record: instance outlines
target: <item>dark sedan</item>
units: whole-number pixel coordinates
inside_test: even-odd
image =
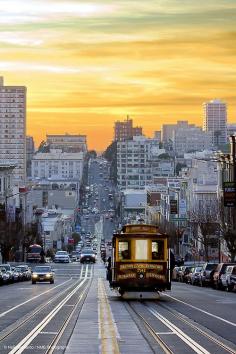
[[[88,250],[83,250],[80,257],[80,263],[90,262],[95,263],[96,261],[96,255],[94,251],[90,249],[86,249]]]

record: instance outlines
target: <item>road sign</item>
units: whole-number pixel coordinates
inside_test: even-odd
[[[236,182],[232,181],[234,182],[223,182],[223,190],[224,206],[227,207],[236,207]]]
[[[170,200],[170,214],[178,214],[178,201],[176,200]]]

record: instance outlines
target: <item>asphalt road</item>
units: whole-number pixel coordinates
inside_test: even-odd
[[[11,353],[18,352],[16,347],[22,348],[27,345],[27,353],[46,353],[51,342],[58,336],[61,327],[72,312],[82,301],[80,297],[86,290],[92,275],[93,265],[81,265],[78,263],[72,263],[68,264],[52,264],[55,274],[55,284],[41,283],[34,285],[29,281],[5,285],[0,288],[0,353]],[[29,335],[27,343],[26,340],[27,336]]]

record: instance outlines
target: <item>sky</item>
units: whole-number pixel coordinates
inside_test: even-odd
[[[27,134],[33,135],[37,144],[44,139],[46,134],[87,134],[90,149],[103,150],[112,141],[114,121],[125,119],[128,114],[133,119],[135,125],[143,126],[146,136],[152,136],[154,130],[159,130],[163,124],[174,123],[178,120],[187,120],[198,125],[202,125],[202,103],[215,98],[219,98],[228,103],[228,122],[236,122],[236,0],[137,0],[93,0],[89,1],[71,0],[0,0],[0,76],[4,76],[5,85],[20,85],[27,86]]]

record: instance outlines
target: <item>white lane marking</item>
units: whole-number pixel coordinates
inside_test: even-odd
[[[87,280],[86,277],[81,283],[56,306],[36,327],[22,340],[7,354],[14,354],[16,353],[21,354],[28,346],[33,340],[46,326],[55,316],[64,305],[76,292]]]
[[[82,277],[84,265],[82,263],[80,275],[80,280]]]
[[[174,332],[154,332],[158,335],[163,335],[176,334]]]
[[[187,303],[172,296],[165,294],[163,295],[166,296],[178,302],[182,303],[187,306],[188,306],[205,314],[219,320],[235,327],[236,327],[236,323],[234,323],[218,316],[206,311],[201,309],[197,307]]]
[[[179,328],[172,323],[170,321],[160,314],[155,310],[149,307],[148,308],[149,312],[150,312],[158,319],[175,334],[183,341],[195,352],[198,354],[210,354],[210,352],[209,352],[195,341],[185,333]]]
[[[88,264],[86,264],[85,278],[89,277],[88,276]]]
[[[17,305],[2,313],[0,313],[0,318],[5,316],[5,315],[22,306],[45,294],[50,292],[59,287],[67,283],[73,279],[71,277],[70,279],[44,292],[39,294],[39,295],[33,297]]]
[[[56,335],[59,333],[57,332],[42,332],[44,331],[40,332],[40,334],[52,335]]]

